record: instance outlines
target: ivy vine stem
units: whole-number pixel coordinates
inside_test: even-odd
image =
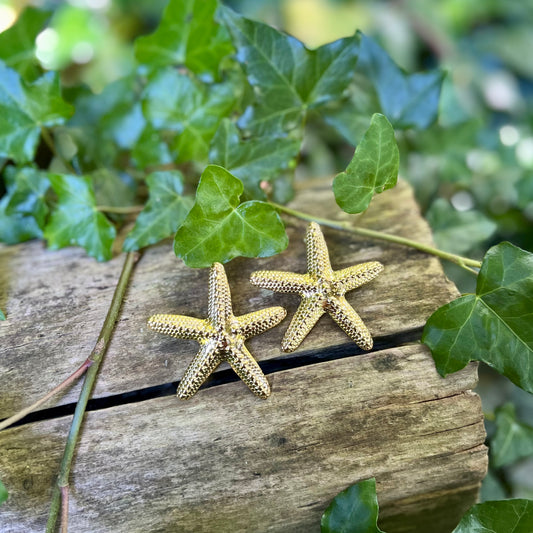
[[[45,533],[54,533],[58,515],[61,509],[62,533],[66,533],[66,523],[68,516],[68,510],[66,504],[68,497],[69,476],[77,442],[86,407],[94,386],[101,362],[106,351],[115,326],[133,268],[140,256],[139,252],[129,252],[126,257],[109,309],[96,344],[89,357],[92,363],[87,372],[73,417],[60,467],[58,478],[54,488],[48,520]],[[66,503],[62,506],[62,501]]]
[[[96,206],[95,209],[100,212],[119,214],[135,214],[139,213],[144,209],[145,205],[137,205],[135,206],[116,207],[114,206]]]
[[[414,240],[370,229],[353,226],[350,223],[337,221],[314,216],[273,202],[268,202],[279,211],[306,221],[313,221],[325,226],[345,231],[359,235],[382,240],[414,248],[426,253],[452,262],[477,275],[478,273],[475,269],[481,268],[481,262],[476,260],[450,253]]]

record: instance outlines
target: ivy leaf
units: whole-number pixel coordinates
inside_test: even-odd
[[[463,368],[472,360],[482,361],[510,379],[514,383],[528,392],[533,392],[533,367],[531,363],[533,355],[533,254],[523,250],[509,243],[504,242],[492,247],[485,256],[478,276],[476,294],[467,294],[438,309],[429,319],[423,332],[422,341],[430,347],[439,373],[443,376]]]
[[[276,177],[281,171],[287,169],[298,154],[300,146],[300,140],[275,137],[263,137],[241,140],[238,128],[228,119],[223,119],[211,143],[208,162],[222,166],[243,182],[245,192],[249,197],[264,199],[265,195],[260,186],[261,180],[269,181]]]
[[[0,319],[1,321],[5,321],[6,319],[6,317],[3,311],[0,308]],[[1,502],[1,496],[0,498],[0,504]],[[1,486],[0,489],[1,491]]]
[[[497,226],[481,212],[476,210],[462,211],[455,210],[451,204],[443,198],[439,198],[433,202],[426,214],[426,217],[432,228],[434,233],[434,238],[438,248],[457,254],[464,254],[479,244],[483,243],[492,236]]]
[[[374,194],[379,193],[396,185],[399,167],[399,152],[396,142],[393,129],[386,117],[380,114],[373,114],[371,124],[356,149],[353,157],[346,170],[335,177],[333,184],[333,189],[337,204],[345,211],[349,213],[360,213],[367,208]]]
[[[0,62],[0,156],[14,159],[17,163],[24,163],[32,160],[39,141],[41,127],[50,127],[64,123],[72,112],[72,107],[61,99],[58,73],[48,72],[32,83],[28,83],[21,79],[18,73]]]
[[[308,50],[300,41],[265,24],[244,18],[228,8],[222,8],[221,14],[231,33],[238,52],[237,59],[247,74],[248,80],[254,89],[258,105],[247,109],[239,122],[239,126],[252,130],[258,134],[277,133],[297,128],[301,126],[308,109],[317,109],[332,100],[339,98],[352,79],[358,55],[359,36],[356,35],[327,44],[315,50]]]
[[[533,501],[524,499],[512,499],[503,501],[491,501],[475,505],[464,515],[459,524],[452,533],[530,533],[533,529]]]
[[[27,7],[20,15],[14,25],[0,34],[0,59],[4,61],[7,66],[18,71],[23,78],[28,80],[35,79],[41,71],[35,56],[35,40],[38,34],[40,33],[50,16],[50,12],[41,10],[31,7]]]
[[[125,173],[118,173],[108,169],[102,168],[90,174],[92,184],[95,198],[95,204],[100,206],[123,207],[129,207],[136,201],[136,190],[137,184],[130,176]]]
[[[214,16],[218,6],[218,0],[171,0],[165,9],[160,24],[153,34],[137,38],[135,45],[135,54],[138,61],[155,68],[170,66],[185,66],[193,72],[199,75],[207,75],[210,82],[217,73],[222,58],[230,54],[233,48],[226,29],[215,22]]]
[[[209,144],[216,131],[221,119],[230,112],[234,105],[238,96],[235,86],[229,82],[212,85],[208,87],[194,81],[188,76],[173,69],[164,69],[156,74],[145,89],[143,107],[145,115],[151,123],[154,128],[171,130],[177,134],[172,144],[172,148],[177,152],[177,162],[207,159]]]
[[[9,199],[6,205],[5,213],[8,215],[16,214],[33,216],[39,227],[43,230],[49,210],[45,197],[50,187],[50,182],[48,178],[48,173],[39,171],[30,167],[25,167],[17,171],[10,189]]]
[[[355,484],[351,486],[336,496],[324,513],[321,520],[321,533],[384,533],[377,525],[378,513],[379,509],[376,494],[376,489],[375,478],[371,478]]]
[[[90,256],[94,257],[99,261],[111,259],[111,247],[116,234],[115,228],[103,214],[96,209],[95,196],[90,178],[67,175],[50,174],[50,180],[51,184],[58,197],[58,205],[52,213],[44,232],[44,237],[48,242],[49,248],[53,250],[73,245],[78,245],[84,248]]]
[[[269,204],[255,200],[241,203],[239,199],[243,192],[242,182],[220,166],[210,165],[203,172],[197,189],[195,203],[188,215],[176,233],[173,251],[190,267],[208,267],[214,262],[225,263],[238,256],[251,257],[267,257],[283,251],[288,244],[284,226],[276,210]]]
[[[144,169],[151,166],[158,165],[163,165],[172,163],[173,157],[168,146],[161,136],[160,132],[158,131],[149,124],[147,124],[136,143],[131,152],[131,157],[135,165],[139,168]]]
[[[187,215],[193,203],[192,197],[183,196],[183,188],[184,178],[180,171],[161,171],[150,174],[146,179],[150,197],[145,207],[138,217],[134,227],[125,240],[123,248],[127,252],[136,250],[159,241],[174,234],[181,223]]]
[[[437,70],[421,73],[408,74],[398,67],[386,52],[372,39],[363,35],[361,39],[359,61],[357,67],[358,72],[365,74],[373,83],[379,99],[383,113],[389,118],[395,128],[413,128],[425,129],[437,120],[441,88],[444,77],[444,72]]]
[[[8,494],[7,490],[2,482],[0,480],[0,504],[4,503],[8,498]]]
[[[519,460],[533,455],[533,427],[526,424],[522,423],[517,420],[515,406],[511,403],[507,403],[496,410],[496,416],[495,420],[496,428],[496,432],[490,443],[490,450],[493,467],[498,468],[511,464]]]

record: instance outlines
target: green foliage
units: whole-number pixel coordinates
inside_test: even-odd
[[[76,176],[52,174],[49,177],[52,186],[58,198],[57,208],[53,211],[44,232],[44,237],[47,241],[50,249],[58,249],[75,244],[85,248],[88,254],[100,261],[111,259],[111,247],[116,234],[115,228],[104,215],[97,210],[93,188],[89,178]]]
[[[8,494],[7,490],[1,481],[0,482],[0,505],[5,502],[8,498]]]
[[[533,455],[533,427],[517,421],[516,410],[512,403],[507,403],[496,410],[496,416],[495,420],[496,428],[496,433],[491,439],[490,446],[490,450],[492,465],[496,468],[502,467],[513,463],[520,459]]]
[[[519,499],[487,502],[475,505],[464,515],[459,525],[454,529],[453,533],[485,533],[489,532],[500,533],[530,533],[533,529],[533,504],[532,500]]]
[[[148,36],[138,38],[135,44],[135,54],[138,61],[152,68],[159,68],[167,66],[184,66],[194,73],[212,78],[217,76],[221,60],[232,51],[232,46],[225,28],[219,25],[213,20],[218,4],[217,0],[171,0],[164,11],[160,25],[154,33]]]
[[[394,131],[386,117],[380,114],[374,114],[369,128],[358,145],[351,161],[346,170],[335,177],[333,188],[337,204],[345,211],[349,213],[360,213],[367,208],[374,194],[379,193],[396,186],[399,166],[399,153],[394,135]]]
[[[283,251],[289,245],[284,226],[276,210],[269,204],[254,200],[240,203],[240,197],[243,192],[242,182],[222,167],[209,164],[204,171],[199,182],[194,205],[175,235],[174,249],[177,256],[182,258],[189,267],[206,267],[215,262],[226,262],[237,256],[252,257],[267,257]]]
[[[377,500],[375,479],[371,478],[355,484],[351,486],[336,496],[323,514],[321,522],[321,533],[384,533],[377,525],[378,513],[379,509]]]
[[[523,389],[533,393],[533,367],[530,363],[533,353],[533,255],[509,243],[502,243],[491,248],[485,256],[478,276],[476,293],[463,296],[440,308],[430,317],[423,332],[422,341],[431,348],[438,372],[443,376],[461,369],[472,360],[484,361]]]
[[[224,7],[223,18],[232,34],[237,51],[237,58],[247,74],[249,83],[255,88],[256,105],[249,106],[239,121],[239,126],[258,134],[274,134],[279,136],[284,132],[299,128],[304,124],[308,109],[319,109],[332,100],[339,99],[351,80],[357,59],[359,39],[358,35],[333,42],[311,51],[294,37],[284,34],[265,24],[247,19]]]
[[[123,247],[125,251],[137,250],[173,235],[188,213],[193,203],[193,199],[188,196],[183,196],[183,175],[178,171],[161,171],[150,174],[146,179],[150,197],[145,207],[138,217],[134,227],[125,240]]]
[[[34,52],[35,44],[35,40],[37,36],[43,28],[50,16],[50,12],[36,9],[28,6],[21,14],[15,25],[4,32],[0,34],[0,60],[4,61],[6,66],[18,71],[22,78],[29,80],[35,79],[40,72]]]
[[[6,321],[6,317],[3,311],[0,308],[0,320],[4,321],[5,319]]]
[[[61,99],[58,75],[52,72],[47,73],[31,83],[24,81],[15,70],[10,69],[0,62],[0,156],[14,159],[17,163],[25,163],[33,160],[39,139],[41,127],[49,127],[61,124],[72,114],[72,107]]]

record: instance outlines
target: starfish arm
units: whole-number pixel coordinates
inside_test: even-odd
[[[209,279],[208,302],[208,317],[216,329],[220,327],[225,328],[228,322],[233,316],[231,299],[231,295],[227,278],[223,265],[219,263],[214,263],[211,267]]]
[[[303,298],[285,334],[281,344],[282,350],[286,352],[292,352],[298,347],[314,326],[321,316],[325,313],[324,304],[324,298],[320,295],[316,295],[311,297]]]
[[[242,335],[245,339],[262,333],[274,327],[282,321],[286,315],[286,310],[282,307],[271,307],[263,309],[235,318],[236,326],[234,329],[234,333],[238,335]]]
[[[207,321],[187,316],[167,314],[159,314],[151,316],[148,320],[148,327],[155,331],[179,338],[201,340],[211,329]]]
[[[343,296],[335,298],[331,298],[328,302],[327,311],[335,321],[356,343],[359,347],[365,350],[370,350],[373,345],[373,341],[369,331],[358,314],[350,305]]]
[[[256,396],[265,399],[270,396],[270,386],[267,379],[256,361],[244,345],[239,346],[241,347],[233,346],[226,351],[225,359],[230,365],[239,377],[249,388]]]
[[[262,288],[271,290],[275,292],[286,293],[299,293],[313,288],[315,284],[309,275],[278,271],[256,271],[251,274],[250,282],[254,285]]]
[[[216,348],[216,344],[212,341],[203,343],[200,350],[188,366],[184,375],[177,389],[177,396],[181,399],[188,399],[192,397],[209,376],[218,366],[222,360],[219,352]]]
[[[342,295],[349,291],[353,290],[377,277],[383,270],[383,265],[377,261],[373,261],[360,264],[343,269],[334,273],[334,286],[338,293]]]
[[[333,277],[333,271],[331,267],[328,250],[324,237],[319,225],[315,222],[311,222],[308,227],[305,239],[306,244],[308,273],[313,278],[331,280]]]

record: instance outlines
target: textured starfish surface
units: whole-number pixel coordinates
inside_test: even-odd
[[[333,271],[330,261],[327,246],[321,230],[317,223],[311,222],[308,227],[305,240],[306,244],[308,270],[307,274],[277,271],[258,271],[251,274],[251,283],[256,286],[283,293],[297,293],[303,298],[282,340],[282,349],[287,352],[293,352],[308,334],[322,315],[327,312],[337,323],[362,349],[370,350],[374,344],[369,331],[359,316],[344,297],[345,293],[358,287],[375,278],[383,269],[383,265],[377,261],[367,262],[337,271]]]
[[[286,310],[281,307],[271,307],[237,317],[233,315],[230,290],[223,265],[215,262],[210,269],[208,296],[208,318],[204,320],[187,316],[166,314],[159,314],[151,316],[148,321],[148,326],[154,330],[174,337],[197,340],[200,344],[200,350],[189,365],[178,387],[177,394],[180,399],[187,399],[192,397],[203,383],[222,361],[227,361],[252,392],[261,398],[267,398],[270,394],[270,386],[258,364],[244,345],[244,341],[248,338],[260,334],[281,322],[286,315]]]

